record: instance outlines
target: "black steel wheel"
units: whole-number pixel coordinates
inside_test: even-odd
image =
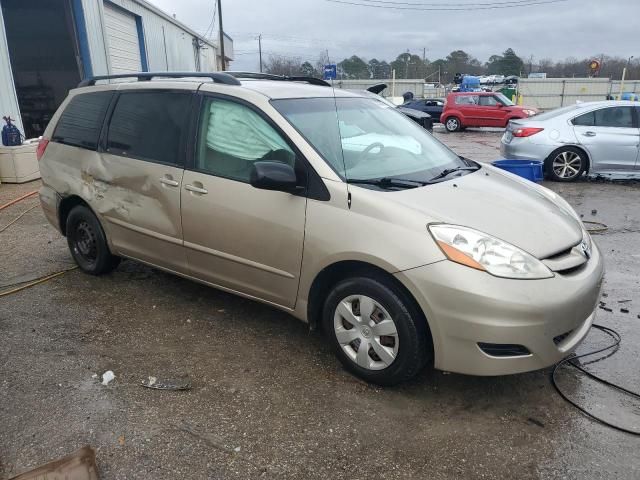
[[[91,210],[85,206],[80,205],[73,208],[67,217],[66,230],[68,246],[75,261],[84,272],[94,275],[98,275],[110,272],[118,265],[120,258],[111,254],[104,232],[98,220]]]

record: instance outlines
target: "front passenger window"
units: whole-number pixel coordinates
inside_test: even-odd
[[[479,99],[479,105],[482,106],[494,106],[498,105],[498,102],[495,97],[491,96],[480,96]]]
[[[214,175],[248,183],[254,162],[262,160],[280,161],[288,164],[295,168],[295,154],[276,130],[256,112],[243,104],[216,98],[206,98],[200,116],[200,122],[195,169]]]

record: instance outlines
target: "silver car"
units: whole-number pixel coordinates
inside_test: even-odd
[[[501,153],[505,159],[531,159],[544,161],[545,177],[557,181],[573,181],[581,177],[585,172],[604,175],[629,174],[640,174],[640,106],[637,102],[623,101],[602,101],[581,103],[546,112],[526,119],[511,120],[501,140]]]

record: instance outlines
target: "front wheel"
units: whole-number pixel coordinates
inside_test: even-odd
[[[362,277],[356,277],[342,280],[332,289],[325,302],[323,313],[323,326],[334,348],[335,353],[347,370],[366,381],[381,385],[392,385],[406,380],[416,375],[421,370],[431,357],[431,346],[425,319],[416,309],[404,293],[391,282],[385,279]]]
[[[456,117],[450,117],[445,120],[445,127],[448,132],[455,132],[461,130],[461,125],[460,120]]]
[[[545,162],[547,176],[552,180],[562,182],[569,182],[577,180],[585,171],[587,166],[587,159],[585,153],[578,149],[573,147],[565,147],[555,151],[549,156]]]
[[[94,275],[99,275],[110,272],[119,264],[120,258],[111,254],[104,232],[98,220],[91,210],[85,206],[80,205],[73,208],[67,217],[66,228],[67,241],[71,253],[78,266],[85,272]]]

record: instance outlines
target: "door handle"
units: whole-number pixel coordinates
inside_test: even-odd
[[[583,133],[583,136],[591,137],[595,137],[596,135],[596,133],[592,131],[588,131]]]
[[[175,187],[179,186],[179,182],[171,179],[170,178],[162,177],[164,178],[160,178],[160,183],[167,186]]]
[[[194,185],[187,184],[186,186],[185,184],[185,189],[192,192],[200,194],[207,194],[208,192],[208,190],[204,188],[198,187]]]

